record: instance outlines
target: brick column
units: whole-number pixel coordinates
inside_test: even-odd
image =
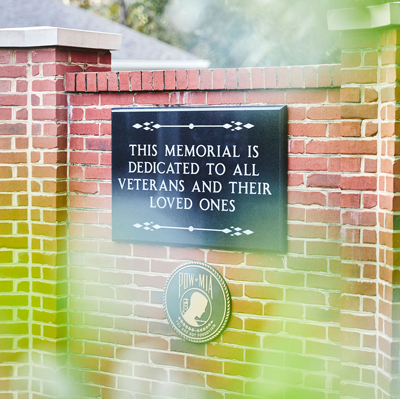
[[[397,180],[400,149],[398,142],[397,112],[398,90],[397,85],[399,32],[389,24],[400,17],[399,2],[350,10],[336,10],[329,15],[330,29],[343,30],[342,71],[341,99],[342,103],[342,135],[357,137],[358,155],[351,166],[346,156],[342,158],[341,198],[342,212],[342,272],[343,276],[341,316],[342,364],[341,397],[346,398],[400,398],[399,373],[399,319],[396,290],[399,263],[397,235],[397,213],[400,209]],[[352,201],[356,201],[361,211],[345,211]],[[345,155],[347,143],[342,141]]]
[[[57,397],[64,394],[60,389],[64,377],[57,373],[65,365],[67,344],[67,299],[68,291],[67,276],[67,218],[68,106],[67,95],[64,90],[64,73],[71,72],[110,71],[111,55],[108,49],[93,42],[90,33],[54,28],[35,28],[0,32],[0,41],[4,49],[0,51],[0,62],[7,65],[0,66],[0,90],[5,93],[0,95],[0,145],[3,150],[0,169],[0,207],[1,220],[7,221],[0,224],[1,262],[9,265],[0,269],[1,276],[14,279],[14,283],[6,281],[2,282],[1,306],[7,301],[7,310],[0,313],[7,321],[6,329],[0,329],[0,334],[13,335],[13,339],[5,338],[7,352],[5,362],[9,370],[8,377],[23,376],[23,380],[9,379],[7,384],[0,385],[0,390],[10,390],[29,391],[42,397]],[[82,41],[85,51],[73,49],[77,33]],[[12,362],[21,362],[29,367],[16,366],[12,369]],[[100,33],[95,42],[102,38]]]

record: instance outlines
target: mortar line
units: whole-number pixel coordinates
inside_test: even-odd
[[[28,213],[27,217],[28,227],[28,254],[29,258],[28,262],[29,272],[28,276],[29,282],[29,296],[28,300],[29,306],[28,326],[29,340],[29,376],[28,381],[29,399],[33,399],[32,385],[33,387],[33,353],[32,355],[33,347],[33,315],[32,292],[33,279],[32,270],[32,265],[33,261],[32,256],[32,241],[33,239],[32,228],[32,167],[31,156],[33,152],[33,147],[32,126],[33,122],[32,113],[32,103],[31,99],[32,95],[32,52],[27,50],[27,78],[28,82],[27,89],[27,105],[28,117],[27,124],[28,146],[27,162],[28,170],[27,188],[28,196]]]

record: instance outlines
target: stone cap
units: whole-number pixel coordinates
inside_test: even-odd
[[[121,34],[99,32],[43,26],[41,27],[13,28],[0,29],[0,48],[22,48],[58,46],[80,48],[107,50],[119,50],[121,46],[122,36]]]
[[[353,8],[349,8],[333,10],[328,11],[328,26],[329,30],[346,30],[369,29],[393,25],[400,25],[400,2],[392,2],[389,3],[371,6]]]

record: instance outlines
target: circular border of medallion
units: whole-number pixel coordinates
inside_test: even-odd
[[[231,314],[231,298],[228,286],[225,280],[219,272],[213,267],[206,263],[198,261],[190,261],[184,263],[173,270],[166,282],[163,294],[163,305],[165,314],[169,323],[175,332],[181,337],[188,341],[195,343],[205,343],[213,340],[223,332],[229,321]]]

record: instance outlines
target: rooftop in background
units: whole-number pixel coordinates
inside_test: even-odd
[[[155,39],[117,23],[96,15],[89,11],[77,7],[65,5],[58,0],[0,0],[1,7],[0,20],[0,28],[10,28],[27,27],[48,26],[72,29],[122,34],[122,42],[120,51],[113,52],[112,65],[113,70],[176,69],[206,68],[210,63],[206,60],[201,59],[189,53]]]

